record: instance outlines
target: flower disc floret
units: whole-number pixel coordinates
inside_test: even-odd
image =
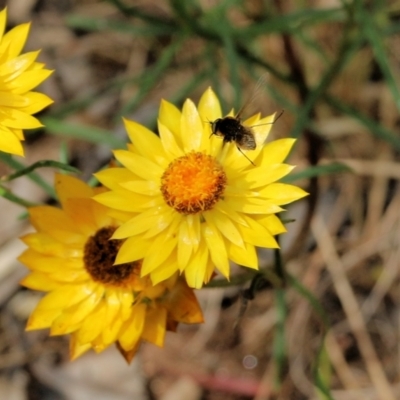
[[[85,268],[94,281],[102,283],[106,285],[121,286],[119,287],[128,286],[135,278],[137,279],[139,274],[141,262],[127,263],[114,266],[115,261],[118,251],[122,244],[122,240],[110,240],[110,239],[116,228],[112,226],[100,228],[93,236],[88,238],[84,247],[84,255],[83,259]]]
[[[165,201],[168,205],[178,212],[186,215],[211,210],[222,196],[226,185],[226,175],[222,167],[214,157],[200,152],[191,152],[188,154],[178,158],[170,163],[163,175],[161,181],[161,191]]]

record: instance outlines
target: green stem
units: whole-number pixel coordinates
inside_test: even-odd
[[[24,207],[26,208],[31,207],[36,205],[37,204],[28,201],[18,196],[17,196],[7,189],[0,185],[0,196],[14,203]]]
[[[57,197],[54,188],[50,185],[42,178],[38,174],[34,172],[29,172],[26,176],[44,190],[48,195],[54,199],[58,198]],[[24,169],[26,167],[21,163],[12,158],[9,154],[5,154],[0,152],[0,160],[12,168],[16,170]]]
[[[46,167],[50,167],[59,169],[75,173],[81,173],[78,169],[67,164],[51,160],[42,160],[33,164],[28,167],[20,169],[14,173],[2,178],[1,181],[11,181],[22,176],[27,175],[36,169]]]

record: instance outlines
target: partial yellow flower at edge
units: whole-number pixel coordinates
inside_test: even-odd
[[[30,220],[36,231],[21,238],[28,247],[19,258],[31,272],[20,284],[32,289],[47,292],[28,319],[27,330],[50,328],[50,335],[71,334],[70,355],[72,360],[91,349],[99,353],[114,343],[129,363],[143,339],[162,347],[166,330],[175,330],[179,323],[203,323],[202,312],[195,296],[184,280],[176,275],[157,285],[152,285],[150,278],[140,278],[141,261],[114,266],[116,254],[121,244],[121,240],[109,240],[120,222],[109,216],[107,207],[95,202],[91,197],[104,190],[92,188],[74,177],[58,174],[55,185],[62,208],[47,206],[34,207],[29,210]]]
[[[21,143],[24,139],[23,130],[39,128],[43,125],[32,115],[51,104],[54,101],[44,94],[32,90],[46,79],[53,71],[44,68],[44,64],[35,61],[40,52],[31,52],[20,54],[28,37],[30,25],[29,23],[21,24],[4,34],[7,16],[7,8],[0,11],[0,151],[17,155],[24,156],[24,151]]]
[[[113,238],[126,239],[117,256],[117,264],[143,259],[142,276],[149,275],[155,285],[179,272],[183,274],[190,287],[200,288],[212,278],[215,269],[229,280],[230,274],[230,260],[242,266],[258,269],[256,247],[273,248],[279,247],[274,236],[287,231],[275,214],[284,210],[280,207],[308,195],[301,188],[278,182],[294,168],[284,163],[295,139],[283,139],[265,144],[274,119],[273,115],[261,118],[258,113],[242,123],[252,128],[257,145],[255,150],[240,152],[234,142],[224,144],[222,138],[211,134],[211,123],[222,116],[220,102],[210,87],[202,96],[197,107],[190,99],[186,100],[181,111],[167,101],[162,101],[158,121],[158,136],[137,122],[125,120],[125,125],[132,144],[128,144],[128,150],[118,150],[113,153],[123,168],[106,169],[95,175],[110,191],[94,197],[98,202],[120,212],[132,215],[114,233]],[[142,251],[138,252],[131,244],[140,241]]]

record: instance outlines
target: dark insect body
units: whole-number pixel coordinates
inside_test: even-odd
[[[241,153],[254,165],[253,161],[250,160],[242,150],[256,150],[256,144],[254,134],[250,127],[246,127],[241,123],[240,116],[240,112],[234,117],[229,117],[219,118],[212,122],[211,123],[211,135],[215,135],[223,138],[223,143],[235,142],[236,146]]]
[[[224,118],[220,118],[216,120],[211,123],[212,134],[223,137],[224,143],[235,142],[238,148],[244,150],[256,150],[256,144],[254,134],[251,128],[243,125],[238,117],[226,117]]]

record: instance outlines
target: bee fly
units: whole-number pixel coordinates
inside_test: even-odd
[[[237,149],[254,165],[255,165],[242,150],[256,150],[256,145],[255,136],[252,127],[247,127],[242,124],[240,116],[243,110],[243,107],[235,117],[228,116],[223,118],[219,118],[214,121],[210,122],[211,126],[211,135],[209,136],[215,135],[223,138],[223,143],[235,142]],[[275,119],[272,124],[283,114],[283,110]],[[259,124],[254,126],[260,126]]]
[[[214,121],[210,122],[211,126],[211,135],[209,136],[215,135],[223,138],[223,144],[231,142],[235,142],[237,149],[254,165],[253,161],[249,159],[243,150],[256,150],[256,145],[255,135],[252,127],[244,126],[242,123],[241,116],[243,112],[255,99],[259,93],[259,89],[263,86],[265,79],[265,74],[258,81],[251,97],[249,101],[243,105],[235,117],[228,116],[223,118],[219,118]],[[272,123],[276,123],[277,119],[283,114],[283,110],[275,119]]]
[[[223,143],[235,142],[236,145],[239,151],[254,165],[254,164],[246,155],[242,150],[255,150],[256,146],[255,137],[251,127],[245,127],[241,122],[239,114],[234,117],[229,117],[219,118],[211,123],[211,127],[212,135],[223,137]]]

